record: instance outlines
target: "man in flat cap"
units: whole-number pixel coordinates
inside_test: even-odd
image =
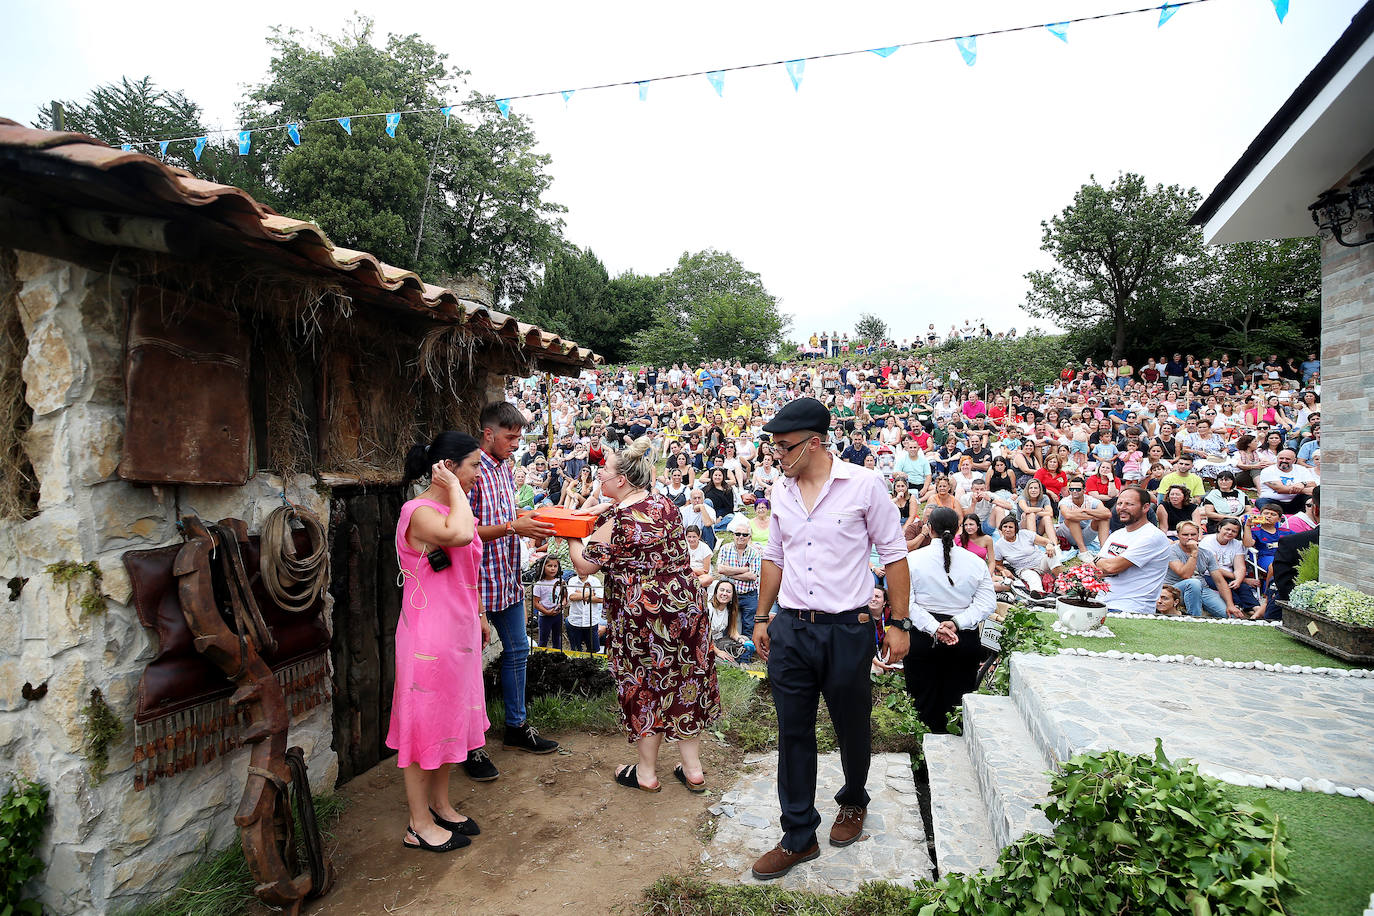
[[[885,568],[892,623],[884,635],[883,650],[890,664],[902,660],[909,648],[907,552],[898,513],[878,472],[834,459],[825,446],[832,415],[814,398],[800,398],[787,403],[763,429],[771,435],[771,448],[784,476],[772,486],[770,534],[760,571],[759,609],[782,607],[776,617],[756,622],[753,635],[759,657],[765,659],[779,723],[778,785],[783,840],[753,865],[753,876],[761,881],[782,877],[795,865],[820,856],[816,832],[822,821],[815,805],[817,770],[816,720],[819,698],[824,695],[836,733],[846,785],[834,796],[839,808],[828,838],[831,846],[844,847],[860,838],[869,797],[865,787],[870,763],[872,691],[869,672],[875,649],[869,603],[875,584],[868,560],[874,546]]]

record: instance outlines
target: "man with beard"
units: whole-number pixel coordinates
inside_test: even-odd
[[[1151,504],[1148,492],[1138,485],[1123,488],[1115,505],[1115,510],[1123,526],[1111,534],[1093,562],[1109,583],[1110,591],[1103,597],[1110,611],[1151,614],[1169,568],[1171,545],[1169,538],[1148,519],[1147,507]]]

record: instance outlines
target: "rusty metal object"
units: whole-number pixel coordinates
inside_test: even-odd
[[[234,820],[240,829],[245,858],[256,883],[255,892],[258,898],[295,916],[306,899],[321,896],[330,886],[332,875],[316,830],[302,756],[296,748],[295,763],[289,763],[286,744],[289,718],[283,691],[260,653],[261,646],[256,609],[246,577],[239,583],[232,582],[240,540],[247,541],[244,523],[229,519],[209,527],[194,515],[182,518],[186,538],[173,567],[181,605],[198,651],[227,674],[237,687],[229,703],[250,720],[242,741],[251,746],[247,782]],[[309,807],[311,814],[301,820],[314,835],[306,840],[310,868],[304,873],[295,873],[297,854],[293,831],[288,784],[297,770],[297,804]],[[227,616],[217,603],[211,563],[212,553],[230,573],[227,584],[232,608]]]

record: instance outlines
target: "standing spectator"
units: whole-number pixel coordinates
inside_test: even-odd
[[[553,534],[553,527],[531,515],[517,516],[514,482],[509,459],[519,445],[526,418],[516,406],[505,401],[488,404],[480,412],[480,473],[469,497],[483,546],[480,586],[480,600],[502,644],[501,683],[505,717],[503,747],[543,755],[557,750],[558,743],[541,737],[526,718],[525,687],[529,647],[519,561],[521,537],[546,538]],[[463,767],[473,781],[491,781],[500,774],[483,749],[472,751]]]
[[[597,621],[603,601],[603,587],[600,578],[594,574],[584,578],[574,574],[567,582],[570,603],[566,625],[570,649],[598,653],[600,649]]]
[[[562,650],[563,619],[569,605],[569,590],[563,579],[561,559],[550,557],[544,560],[541,578],[535,583],[532,594],[534,606],[538,616],[538,646]]]
[[[1110,589],[1105,597],[1109,611],[1148,614],[1152,612],[1168,569],[1168,560],[1171,544],[1167,537],[1148,520],[1147,510],[1150,500],[1148,492],[1136,485],[1123,488],[1116,505],[1116,512],[1124,526],[1112,533],[1092,563],[1108,580]]]

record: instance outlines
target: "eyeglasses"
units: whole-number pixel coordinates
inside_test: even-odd
[[[789,445],[772,440],[762,443],[763,447],[771,449],[775,454],[786,455],[792,451],[810,441],[812,436]]]

